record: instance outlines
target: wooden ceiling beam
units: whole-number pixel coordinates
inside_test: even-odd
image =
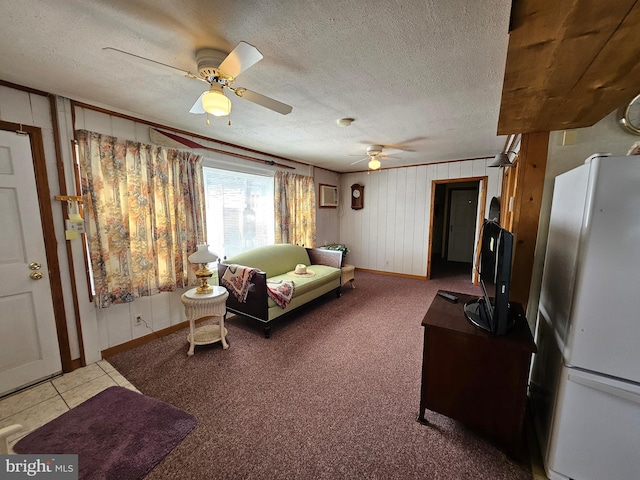
[[[604,2],[600,0],[513,0],[512,19],[498,127],[499,135],[558,130],[590,126],[635,96],[640,90],[638,81],[640,69],[640,0],[618,0],[614,2]]]

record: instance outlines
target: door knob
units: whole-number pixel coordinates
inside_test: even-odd
[[[30,278],[34,280],[39,280],[43,278],[43,274],[40,272],[33,272],[30,274]]]
[[[40,270],[41,268],[41,264],[37,262],[33,262],[29,264],[29,269],[34,270]]]

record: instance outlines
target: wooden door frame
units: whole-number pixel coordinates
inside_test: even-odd
[[[73,369],[64,302],[60,272],[60,266],[57,251],[57,245],[51,205],[51,197],[48,180],[42,132],[40,128],[31,126],[13,123],[0,120],[0,130],[17,132],[22,131],[29,135],[34,170],[45,250],[48,266],[55,322],[63,372],[68,372]]]
[[[436,186],[440,184],[449,184],[469,182],[478,182],[478,200],[480,207],[476,221],[476,235],[479,239],[479,228],[481,228],[485,213],[486,205],[486,198],[488,182],[488,176],[484,176],[459,178],[453,179],[448,179],[432,180],[431,187],[431,198],[429,228],[429,234],[427,252],[427,267],[426,278],[428,281],[431,277],[431,257],[433,238],[434,208]],[[478,273],[474,268],[473,273],[472,280],[475,285],[479,283]],[[477,257],[478,246],[476,245],[475,249]]]

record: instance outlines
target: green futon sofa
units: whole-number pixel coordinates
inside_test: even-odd
[[[255,268],[259,270],[252,278],[245,303],[240,301],[230,293],[227,302],[227,310],[262,322],[266,339],[270,337],[270,322],[291,312],[311,301],[330,292],[334,292],[338,298],[341,294],[341,274],[342,252],[315,248],[310,248],[289,244],[276,244],[254,248],[218,263],[218,279],[222,279],[229,265],[238,265]],[[291,301],[284,309],[279,306],[267,294],[267,282],[294,281],[294,295]],[[292,273],[301,263],[316,274],[312,277],[298,277]]]

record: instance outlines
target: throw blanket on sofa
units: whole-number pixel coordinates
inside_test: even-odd
[[[275,282],[271,282],[267,281],[267,293],[274,301],[280,308],[285,309],[290,302],[294,294],[294,283],[291,281],[283,281],[282,280]]]
[[[228,288],[240,302],[245,303],[252,278],[259,269],[234,264],[229,265],[221,280],[222,285]]]

